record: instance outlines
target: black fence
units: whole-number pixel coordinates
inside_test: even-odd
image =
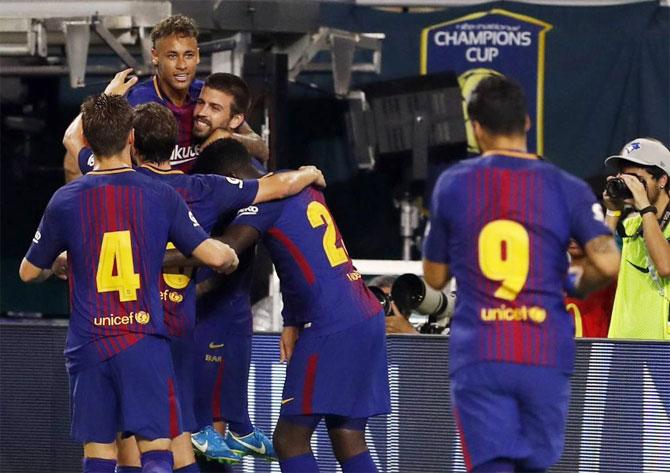
[[[551,472],[670,472],[668,449],[670,442],[670,343],[632,343],[601,340],[578,340],[577,362],[573,382],[565,452]],[[62,354],[67,327],[64,321],[0,321],[0,471],[7,473],[57,472],[70,473],[80,471],[81,447],[69,439],[68,387]],[[367,434],[373,457],[383,472],[456,472],[465,471],[451,409],[447,368],[447,338],[437,336],[389,337],[389,368],[393,413],[370,421]],[[256,335],[254,340],[249,389],[251,419],[268,434],[278,418],[285,367],[278,363],[278,335]],[[312,443],[323,472],[339,471],[331,451],[326,431],[321,425]],[[232,470],[242,472],[279,472],[278,465],[249,458]]]

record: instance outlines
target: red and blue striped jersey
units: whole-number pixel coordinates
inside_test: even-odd
[[[157,79],[155,76],[134,86],[130,91],[127,98],[132,107],[144,103],[155,102],[165,106],[172,112],[177,122],[178,130],[178,136],[177,143],[170,159],[171,167],[185,172],[189,172],[199,154],[199,147],[192,136],[193,118],[193,112],[204,83],[200,80],[194,80],[190,86],[186,103],[182,106],[174,105],[159,88]]]
[[[145,164],[137,168],[138,172],[160,181],[174,188],[185,201],[199,223],[206,232],[210,233],[215,224],[222,218],[231,218],[241,208],[251,205],[257,196],[259,184],[257,180],[242,180],[216,175],[187,175],[178,170],[164,171],[149,164]],[[171,336],[181,336],[191,331],[195,324],[196,309],[195,292],[195,284],[189,272],[172,269],[163,272],[159,282],[161,299],[164,307],[166,325]]]
[[[93,172],[61,188],[55,193],[47,207],[26,258],[36,267],[49,268],[59,252],[68,251],[71,316],[65,352],[69,369],[79,369],[109,358],[132,345],[147,335],[168,336],[158,286],[166,245],[169,240],[182,252],[188,255],[206,239],[207,235],[174,189],[129,168]]]
[[[555,367],[570,372],[574,367],[574,322],[565,309],[563,288],[568,265],[567,248],[571,237],[582,246],[595,237],[611,233],[603,223],[602,211],[593,194],[585,183],[550,164],[525,153],[499,151],[458,163],[441,175],[434,189],[431,205],[431,217],[424,245],[424,259],[448,265],[458,287],[455,313],[451,323],[450,348],[450,371],[477,361],[495,361]]]
[[[360,274],[353,265],[336,224],[331,215],[322,193],[311,186],[287,199],[257,205],[240,210],[231,225],[248,225],[259,231],[275,265],[280,282],[284,306],[282,314],[285,326],[311,324],[310,330],[320,333],[333,333],[347,328],[380,313],[381,309],[379,302],[366,287]]]

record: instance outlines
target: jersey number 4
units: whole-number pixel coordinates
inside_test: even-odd
[[[478,245],[478,258],[481,271],[488,279],[501,282],[501,286],[495,291],[494,296],[504,300],[514,301],[524,287],[528,277],[530,256],[529,235],[525,228],[519,223],[509,220],[495,220],[485,225],[479,234]]]
[[[326,224],[326,230],[323,237],[323,247],[328,260],[332,267],[340,265],[349,261],[349,256],[343,243],[341,247],[337,246],[337,233],[335,224],[328,210],[324,205],[317,201],[311,201],[307,208],[307,217],[312,228],[317,228]]]
[[[135,273],[130,230],[104,233],[101,246],[96,278],[97,292],[118,292],[120,301],[125,302],[137,300],[137,291],[140,287],[140,275]]]

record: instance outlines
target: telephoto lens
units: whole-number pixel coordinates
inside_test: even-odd
[[[368,288],[375,296],[381,304],[384,311],[385,316],[389,316],[392,315],[392,300],[390,296],[383,291],[380,287],[376,286],[368,286]]]
[[[456,294],[446,294],[442,291],[438,291],[428,286],[422,278],[416,275],[408,273],[398,277],[394,283],[392,288],[391,295],[401,313],[408,313],[412,311],[433,317],[436,321],[450,318],[454,311]]]
[[[614,199],[623,200],[633,197],[631,192],[627,186],[624,180],[620,178],[615,178],[610,180],[606,184],[605,191],[607,195]]]

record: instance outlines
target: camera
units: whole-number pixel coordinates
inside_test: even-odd
[[[392,300],[390,295],[386,294],[380,287],[372,285],[374,286],[368,286],[368,288],[373,294],[381,304],[383,308],[385,316],[389,316],[392,315]]]
[[[406,313],[413,311],[429,316],[429,322],[437,323],[446,326],[454,312],[456,297],[455,293],[445,293],[429,287],[421,277],[408,273],[398,277],[394,283],[391,292],[392,297],[401,312]]]
[[[623,200],[628,199],[634,197],[623,179],[619,177],[612,179],[607,181],[605,188],[605,191],[608,196],[614,199]],[[643,185],[646,189],[646,183],[643,179],[638,176],[634,175]]]

